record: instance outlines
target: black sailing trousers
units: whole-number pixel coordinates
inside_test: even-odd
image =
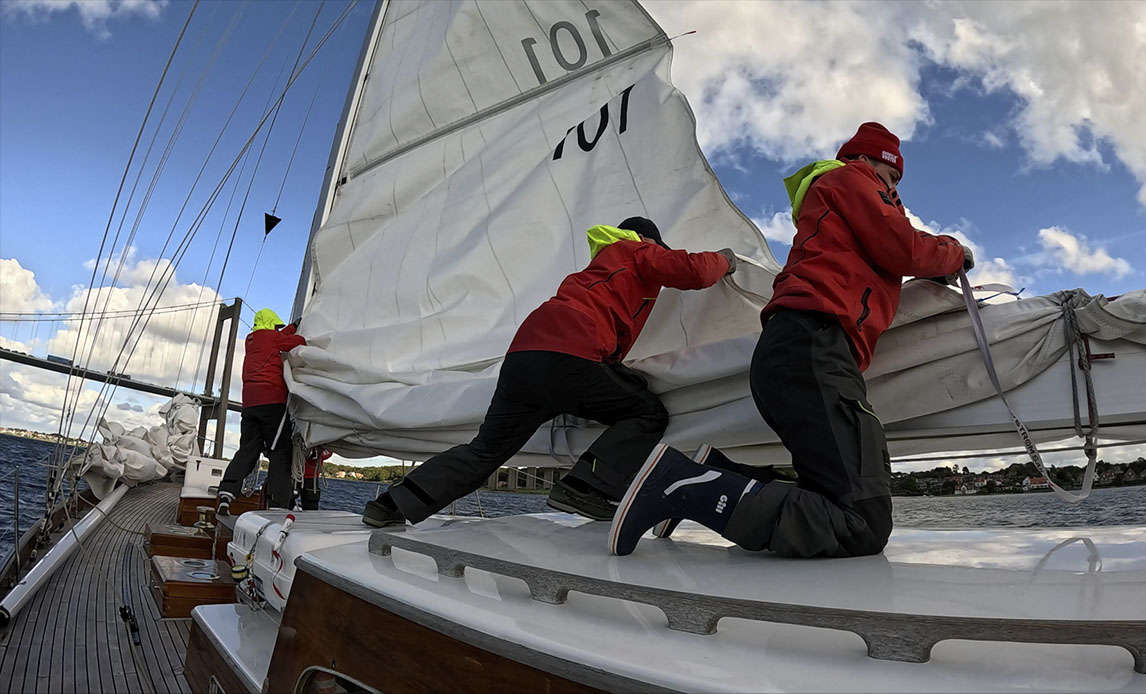
[[[255,469],[261,453],[266,451],[269,461],[266,488],[270,507],[291,508],[293,492],[293,482],[291,472],[291,446],[292,428],[290,417],[286,418],[275,449],[270,449],[286,410],[286,404],[279,403],[244,407],[241,413],[240,446],[226,470],[222,481],[219,486],[219,491],[229,493],[236,497],[240,496],[242,481]]]
[[[769,549],[788,557],[838,557],[877,554],[884,548],[892,527],[890,491],[890,462],[882,426],[866,399],[866,387],[841,326],[835,318],[817,312],[782,310],[768,318],[751,362],[750,388],[759,411],[790,452],[798,482],[772,481],[736,506],[723,535],[750,550]]]
[[[663,434],[668,424],[668,413],[639,373],[618,364],[607,364],[549,351],[525,351],[509,353],[503,363],[492,401],[476,437],[470,443],[457,446],[425,462],[388,490],[392,499],[408,520],[416,523],[445,507],[452,501],[477,489],[495,470],[517,453],[542,424],[563,413],[610,426],[583,454],[569,475],[615,500],[621,499],[631,480]]]

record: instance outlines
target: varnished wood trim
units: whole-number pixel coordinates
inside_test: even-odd
[[[210,687],[210,679],[213,675],[226,694],[242,694],[248,691],[239,675],[233,671],[227,660],[218,651],[213,643],[194,621],[191,627],[183,669],[184,676],[193,694],[208,694]]]
[[[305,667],[317,665],[341,672],[389,694],[438,691],[494,692],[530,691],[558,693],[598,692],[602,690],[501,655],[424,625],[340,589],[296,565],[296,573],[269,668],[267,685],[269,692],[290,691]],[[554,664],[566,662],[546,655]]]

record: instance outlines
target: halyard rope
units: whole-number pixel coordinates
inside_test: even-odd
[[[1097,410],[1088,361],[1081,360],[1083,373],[1086,381],[1090,418],[1090,430],[1086,435],[1086,452],[1088,464],[1083,477],[1082,487],[1077,494],[1062,488],[1053,481],[1026,426],[1012,408],[1007,399],[997,374],[976,299],[965,272],[960,271],[958,275],[973,332],[989,378],[998,396],[1007,410],[1030,459],[1047,480],[1052,491],[1061,499],[1069,503],[1078,503],[1087,498],[1091,491],[1096,470],[1097,450],[1095,443],[1097,432]],[[1066,322],[1068,358],[1073,362],[1074,344],[1078,338],[1078,329],[1072,306],[1068,302],[1064,307],[1064,318]],[[1082,427],[1078,412],[1074,365],[1072,362],[1072,399],[1075,403],[1075,432],[1082,436]]]

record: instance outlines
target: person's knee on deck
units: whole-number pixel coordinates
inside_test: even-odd
[[[890,464],[882,427],[868,401],[862,373],[870,363],[877,339],[888,328],[898,305],[903,276],[947,278],[974,265],[971,253],[951,237],[931,235],[912,228],[896,190],[904,169],[898,139],[878,123],[864,123],[832,160],[812,163],[785,179],[797,230],[784,270],[774,279],[774,295],[762,312],[764,327],[750,369],[753,397],[762,416],[791,454],[798,482],[776,480],[754,485],[739,466],[698,474],[703,468],[675,451],[649,460],[626,494],[627,512],[614,520],[611,550],[622,555],[630,552],[649,523],[694,516],[749,550],[767,549],[789,556],[854,556],[881,552],[891,533]],[[738,499],[715,503],[723,512],[714,517],[708,509],[729,488],[739,485],[746,491]],[[705,482],[674,487],[689,474]]]

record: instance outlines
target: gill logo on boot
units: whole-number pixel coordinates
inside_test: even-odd
[[[728,500],[727,495],[722,494],[719,498],[716,505],[715,509],[718,514],[723,512],[724,509]]]

